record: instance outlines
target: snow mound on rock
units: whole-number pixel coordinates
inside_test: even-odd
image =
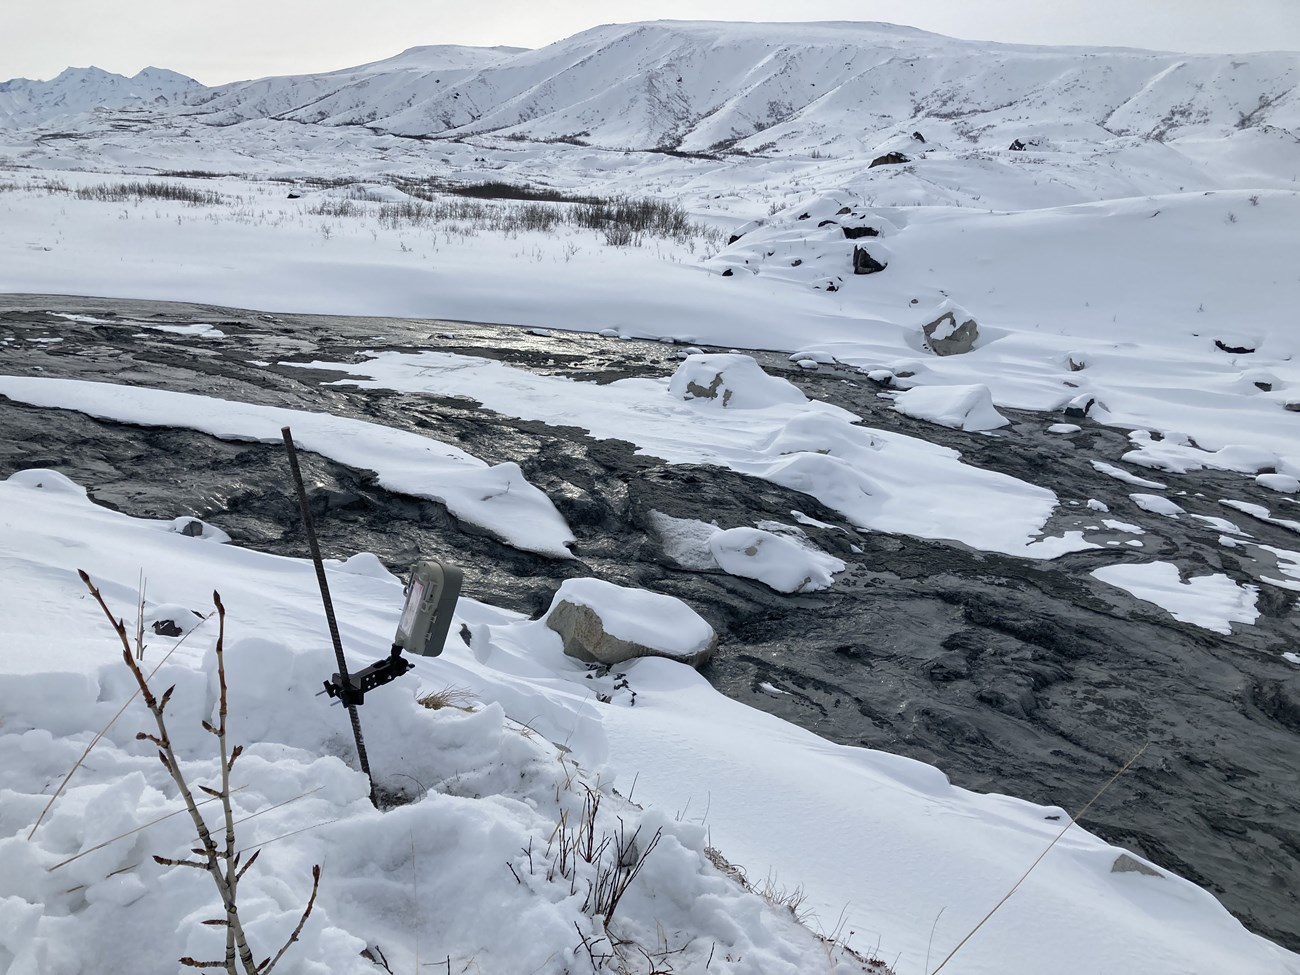
[[[708,658],[718,641],[713,628],[687,605],[674,597],[639,589],[627,588],[593,578],[566,580],[554,596],[545,618],[545,624],[562,636],[566,654],[583,660],[612,664],[643,656],[659,656],[695,665]]]
[[[800,528],[772,521],[760,522],[757,527],[744,526],[725,530],[714,524],[693,519],[675,518],[657,511],[651,513],[651,520],[666,556],[684,568],[696,571],[723,571],[739,577],[754,579],[781,593],[808,592],[831,587],[834,575],[846,569],[846,563],[815,546]]]
[[[899,394],[894,401],[895,409],[909,416],[968,431],[980,431],[996,429],[1008,425],[1009,421],[995,409],[989,387],[980,384],[968,385],[914,387]]]
[[[757,580],[779,592],[788,593],[813,591],[830,587],[835,573],[843,571],[846,566],[842,560],[820,551],[798,537],[776,533],[757,528],[736,528],[718,532],[709,541],[709,547],[718,564],[728,573]]]
[[[777,404],[804,404],[808,400],[797,387],[785,380],[768,375],[751,356],[737,354],[706,354],[687,356],[670,380],[669,391],[676,398],[729,409],[760,409]]]

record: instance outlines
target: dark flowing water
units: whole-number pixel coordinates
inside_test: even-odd
[[[634,453],[633,445],[485,411],[472,401],[323,386],[341,375],[246,361],[347,361],[363,349],[438,350],[498,358],[520,367],[592,381],[671,373],[678,361],[674,347],[562,333],[546,338],[510,328],[421,321],[262,314],[207,306],[0,295],[0,372],[120,382],[359,417],[457,443],[488,462],[512,460],[551,497],[578,537],[577,562],[558,562],[512,549],[432,503],[383,490],[370,473],[302,454],[326,556],[372,551],[398,572],[423,554],[450,558],[465,567],[467,595],[530,613],[542,611],[562,578],[584,574],[677,595],[711,621],[722,635],[719,652],[703,672],[722,692],[838,741],[884,749],[938,765],[959,785],[1077,809],[1147,740],[1151,747],[1083,821],[1089,829],[1208,887],[1251,929],[1300,951],[1300,669],[1280,655],[1300,648],[1295,594],[1262,583],[1258,622],[1223,636],[1192,626],[1087,575],[1125,552],[1136,561],[1161,559],[1197,573],[1222,572],[1245,584],[1275,572],[1260,549],[1226,549],[1208,524],[1145,513],[1126,501],[1133,488],[1093,470],[1092,459],[1115,462],[1130,445],[1124,432],[1080,420],[1084,431],[1065,437],[1045,433],[1061,417],[1010,413],[1014,425],[991,438],[938,427],[893,413],[867,379],[842,369],[801,372],[777,354],[755,356],[815,396],[859,413],[867,423],[958,448],[967,461],[1049,487],[1065,502],[1096,498],[1145,530],[1142,549],[1082,551],[1046,563],[975,552],[958,544],[857,531],[808,496],[719,468],[670,464]],[[95,500],[138,516],[197,515],[225,529],[242,546],[301,557],[306,552],[280,446],[227,442],[184,429],[142,428],[0,399],[0,477],[27,467],[54,467],[88,487]],[[651,512],[739,526],[766,519],[789,522],[793,508],[839,528],[805,527],[814,542],[851,565],[830,591],[783,597],[748,579],[683,570],[663,555]],[[1160,476],[1188,512],[1231,518],[1262,544],[1300,550],[1300,536],[1219,505],[1225,497],[1278,507],[1278,497],[1239,475],[1202,471]],[[215,324],[228,336],[210,341],[129,326],[126,322]],[[1064,504],[1048,527],[1051,534],[1097,522],[1085,509]],[[56,310],[118,321],[98,326],[57,318]]]

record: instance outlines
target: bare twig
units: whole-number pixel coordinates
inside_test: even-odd
[[[219,704],[217,734],[219,742],[221,777],[220,794],[225,825],[225,879],[229,899],[227,910],[233,915],[239,878],[243,875],[238,869],[235,839],[233,810],[230,800],[230,770],[241,749],[236,749],[234,754],[227,754],[227,685],[224,666],[224,631],[225,611],[219,595],[215,590],[212,596],[219,616],[219,632],[215,647],[219,684]],[[236,928],[233,923],[227,925],[226,963],[228,970],[233,971],[236,952]]]
[[[203,962],[187,956],[179,960],[186,967],[224,969],[228,975],[266,975],[298,938],[312,910],[319,887],[320,865],[313,866],[313,886],[307,905],[291,935],[273,959],[256,962],[243,929],[237,906],[238,883],[257,856],[240,867],[241,850],[236,850],[235,822],[231,800],[230,771],[242,752],[242,745],[229,750],[227,733],[228,691],[224,662],[225,610],[218,593],[212,593],[219,626],[215,649],[219,695],[217,725],[204,721],[203,727],[217,737],[221,762],[220,789],[197,786],[222,805],[224,827],[223,844],[219,847],[203,817],[173,749],[164,712],[174,688],[168,688],[159,700],[148,683],[157,667],[146,678],[132,650],[124,623],[113,615],[102,594],[84,571],[79,571],[81,579],[100,606],[122,644],[124,662],[135,679],[138,692],[153,717],[157,733],[137,736],[156,744],[159,759],[174,782],[190,816],[199,844],[190,851],[198,859],[184,860],[155,856],[155,861],[164,865],[189,867],[207,871],[221,898],[224,916],[201,923],[226,928],[226,950],[222,962]]]
[[[233,825],[239,825],[250,821],[276,809],[286,806],[321,791],[325,786],[318,787],[296,795],[292,797],[235,820]],[[236,789],[231,793],[240,791]]]
[[[927,945],[927,951],[923,973],[929,973],[930,955],[935,932],[937,929],[937,925],[942,914],[946,908],[946,906],[940,909],[934,920]]]
[[[412,871],[412,904],[420,904],[418,890],[418,871],[415,840],[413,830],[410,834]],[[419,931],[417,926],[415,933],[414,955],[415,963],[415,972],[420,970],[420,952]]]
[[[54,792],[26,837],[30,841],[57,799],[66,787],[71,778],[96,746],[140,693],[138,688],[128,698],[105,726],[98,732],[66,775]],[[198,627],[208,620],[211,616],[205,617],[169,650],[147,676],[146,680],[151,679],[170,657]],[[126,652],[130,653],[130,646],[125,640],[125,631],[106,609],[101,598],[100,605],[104,609],[115,629],[123,640]],[[87,585],[90,585],[88,576],[79,569],[79,574]]]
[[[313,909],[315,900],[318,892],[321,873],[321,866],[317,864],[312,867],[313,884],[309,898],[304,910],[296,926],[287,940],[270,962],[263,965],[259,970],[259,975],[269,975],[284,955],[290,946],[297,941]]]
[[[1083,817],[1119,777],[1131,767],[1152,743],[1148,741],[1122,766],[1112,776],[1078,813],[1069,819],[1066,824],[1031,864],[1025,872],[997,903],[961,940],[929,975],[937,975],[974,935],[1010,898],[1057,843],[1076,822]]]
[[[136,651],[138,660],[143,661],[145,648],[143,635],[146,581],[141,568],[139,578],[136,629]]]
[[[266,840],[251,844],[238,850],[236,854],[241,854],[250,850],[259,850],[272,843],[337,822],[337,818],[318,822],[308,826],[281,834]]]
[[[52,872],[81,858],[106,847],[122,839],[132,836],[164,821],[187,812],[186,808],[181,808],[128,831],[121,833],[79,853],[47,868],[47,872]],[[213,798],[197,803],[199,807],[219,800]],[[242,791],[247,786],[241,786],[232,790],[232,794]]]

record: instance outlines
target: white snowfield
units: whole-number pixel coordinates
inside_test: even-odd
[[[710,842],[754,876],[805,886],[818,922],[908,974],[937,963],[1012,885],[1067,821],[1064,810],[955,789],[931,766],[868,750],[838,746],[723,697],[687,666],[653,658],[627,665],[623,689],[566,658],[547,627],[463,598],[456,621],[470,626],[472,649],[453,636],[441,657],[418,659],[415,674],[373,693],[360,713],[379,782],[417,800],[380,816],[370,808],[365,779],[347,766],[347,716],[314,693],[333,667],[310,564],[179,534],[176,522],[139,520],[91,504],[80,489],[53,471],[28,471],[0,483],[0,714],[0,964],[12,975],[83,971],[170,972],[179,955],[220,956],[221,933],[198,923],[213,913],[215,897],[206,876],[153,862],[151,854],[182,856],[193,840],[181,815],[51,870],[56,864],[178,808],[173,788],[148,745],[133,737],[149,718],[137,700],[113,726],[30,841],[26,838],[52,787],[132,691],[115,638],[74,573],[84,567],[132,630],[141,571],[145,578],[146,667],[156,665],[179,641],[152,634],[151,622],[184,608],[208,613],[214,587],[228,608],[226,639],[233,739],[248,746],[234,774],[236,814],[264,813],[238,827],[241,844],[264,851],[241,887],[242,912],[258,945],[273,949],[297,921],[314,863],[323,865],[320,897],[286,970],[364,975],[375,968],[358,953],[376,944],[396,972],[450,960],[454,971],[570,972],[581,938],[603,935],[565,883],[546,883],[547,843],[563,808],[577,815],[582,782],[631,794],[642,810],[605,795],[601,828],[663,832],[610,924],[612,934],[673,955],[676,970],[748,974],[861,971],[707,866],[702,850]],[[1152,875],[1112,870],[1121,852],[1075,826],[954,961],[966,973],[1049,972],[1071,975],[1109,971],[1230,975],[1296,975],[1300,958],[1246,932],[1208,893],[1156,867]],[[368,555],[328,566],[344,644],[354,668],[384,654],[401,610],[401,584]],[[187,772],[197,783],[213,780],[213,739],[198,727],[214,702],[213,619],[187,636],[155,679],[176,686],[169,726]],[[450,684],[472,690],[476,712],[419,708],[414,698]]]

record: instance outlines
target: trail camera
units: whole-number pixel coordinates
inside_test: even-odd
[[[388,683],[412,669],[413,664],[402,656],[403,651],[422,656],[440,656],[448,632],[464,575],[460,569],[434,560],[426,560],[417,564],[412,571],[410,583],[406,587],[406,601],[389,656],[355,673],[335,673],[330,681],[324,682],[324,693],[350,707],[362,705],[367,692]]]
[[[406,592],[406,602],[394,639],[394,651],[401,650],[420,656],[440,656],[450,626],[463,579],[463,572],[459,568],[433,560],[425,560],[414,566]]]

